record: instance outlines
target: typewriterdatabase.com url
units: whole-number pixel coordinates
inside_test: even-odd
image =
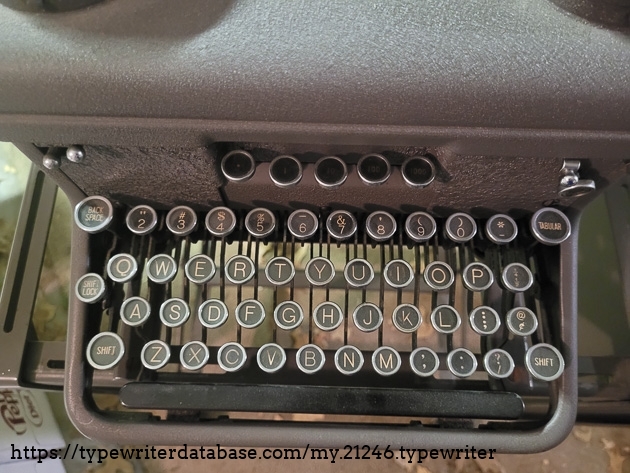
[[[146,445],[142,447],[94,448],[85,447],[78,444],[67,444],[66,448],[52,449],[44,449],[31,446],[22,446],[11,444],[11,460],[37,460],[39,464],[46,460],[82,460],[88,463],[102,463],[109,459],[142,460],[171,460],[175,459],[186,460],[318,460],[332,463],[351,460],[405,460],[410,463],[420,463],[428,459],[462,460],[495,459],[496,449],[480,449],[467,445],[463,448],[437,449],[406,448],[402,446],[358,445],[347,445],[342,448],[320,448],[312,447],[308,444],[302,448],[241,448],[223,447],[219,444],[212,447],[193,447],[185,444],[180,447],[159,447]]]

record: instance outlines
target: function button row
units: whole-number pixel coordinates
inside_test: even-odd
[[[347,164],[341,159],[335,156],[321,157],[315,164],[314,171],[315,180],[323,187],[330,189],[336,188],[342,185],[346,181],[348,174]]]
[[[269,175],[272,181],[279,187],[290,187],[299,183],[302,177],[302,165],[299,160],[292,156],[286,155],[276,157],[272,160],[269,166]]]

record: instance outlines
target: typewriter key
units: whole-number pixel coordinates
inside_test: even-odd
[[[284,349],[280,345],[273,343],[269,343],[261,346],[257,353],[257,362],[259,367],[264,371],[268,373],[273,373],[281,369],[284,365],[286,361],[286,354]]]
[[[141,352],[141,360],[143,365],[148,369],[157,370],[165,366],[169,361],[171,354],[169,346],[164,341],[158,340],[154,340],[145,344]]]
[[[273,257],[267,264],[265,268],[265,273],[268,280],[273,284],[279,286],[289,283],[295,275],[295,268],[292,262],[287,257]]]
[[[383,275],[387,283],[394,288],[403,288],[409,285],[413,281],[414,276],[412,267],[405,260],[396,259],[387,263],[383,271]]]
[[[316,180],[322,187],[329,188],[335,188],[343,184],[348,176],[347,167],[344,161],[335,156],[327,156],[319,159],[315,164],[314,176]]]
[[[414,350],[410,355],[410,364],[413,371],[418,375],[424,377],[432,376],[439,368],[439,357],[431,348],[421,347]]]
[[[151,207],[147,205],[138,205],[129,211],[126,218],[126,224],[129,230],[134,233],[140,235],[150,234],[155,228],[158,221],[158,217],[156,211]]]
[[[494,283],[494,277],[490,268],[483,263],[475,262],[465,267],[463,273],[462,273],[464,284],[470,291],[483,291],[489,288]]]
[[[286,155],[284,156],[278,156],[271,161],[269,168],[269,175],[272,181],[279,187],[289,187],[298,183],[302,177],[302,165],[295,157]]]
[[[225,266],[225,277],[231,282],[235,284],[244,284],[253,278],[256,270],[254,263],[251,259],[243,255],[236,255],[229,259]]]
[[[490,307],[486,306],[479,306],[472,310],[469,316],[469,322],[474,331],[481,335],[490,335],[494,333],[499,329],[501,322],[498,313]]]
[[[346,345],[336,350],[334,357],[335,366],[339,372],[345,375],[351,375],[360,371],[364,363],[364,358],[362,352],[357,347],[350,345]]]
[[[308,210],[297,210],[291,213],[287,221],[287,226],[291,234],[300,239],[306,239],[314,235],[318,228],[319,222],[317,216],[312,212]]]
[[[359,176],[364,183],[370,185],[377,185],[386,182],[391,173],[391,167],[389,161],[383,156],[379,154],[369,154],[364,156],[358,161],[357,170]]]
[[[312,285],[317,286],[322,286],[328,284],[335,277],[335,268],[331,261],[322,257],[317,257],[310,260],[305,267],[305,276]]]
[[[212,329],[220,327],[228,320],[228,309],[225,303],[217,299],[211,299],[203,302],[198,309],[198,317],[202,325],[208,328]]]
[[[126,324],[130,326],[139,326],[145,323],[149,318],[151,311],[150,304],[144,298],[137,296],[133,296],[123,301],[119,312],[121,320]]]
[[[265,309],[263,305],[260,301],[252,299],[247,299],[238,304],[235,310],[236,319],[239,325],[245,328],[255,328],[262,324],[265,318]]]
[[[300,326],[304,318],[303,308],[295,301],[282,301],[274,310],[274,319],[278,327],[285,330],[292,330]]]
[[[518,228],[515,221],[509,216],[502,214],[493,215],[486,223],[485,230],[488,238],[495,243],[500,244],[505,244],[510,242],[516,238],[518,232]]]
[[[208,213],[205,220],[205,224],[208,232],[217,237],[221,238],[231,234],[235,227],[236,223],[236,217],[233,211],[226,207],[216,207],[211,210]]]
[[[375,371],[382,376],[389,376],[394,374],[401,368],[401,358],[399,353],[393,348],[386,346],[382,346],[373,352],[372,359],[372,364]]]
[[[175,277],[178,269],[175,260],[170,255],[162,254],[158,254],[149,259],[146,265],[146,273],[148,278],[152,281],[159,284],[165,284],[172,281]]]
[[[318,328],[325,331],[332,331],[342,324],[344,317],[342,309],[336,303],[327,301],[319,304],[313,311],[313,321]]]
[[[559,244],[566,240],[571,234],[571,224],[567,217],[559,210],[552,208],[542,208],[533,215],[530,222],[530,227],[535,238],[542,243],[550,245],[554,245]]]
[[[220,347],[217,356],[217,360],[220,367],[227,372],[234,372],[240,370],[244,365],[247,359],[247,355],[245,349],[241,344],[234,342],[228,342]]]
[[[245,219],[245,226],[251,235],[257,238],[262,238],[272,233],[276,225],[276,220],[274,215],[270,210],[263,208],[255,208],[248,213]]]
[[[424,278],[427,284],[436,291],[448,289],[454,281],[454,274],[452,268],[447,264],[439,261],[435,261],[426,266],[424,273]]]
[[[255,162],[253,156],[248,152],[241,150],[235,150],[225,155],[221,162],[221,169],[225,177],[232,182],[240,182],[248,179],[255,173]]]
[[[432,162],[427,158],[423,156],[414,156],[405,160],[401,168],[403,178],[407,184],[412,187],[424,187],[430,184],[435,179],[435,168]]]
[[[383,211],[375,211],[368,216],[366,220],[366,230],[369,236],[374,240],[379,242],[388,240],[395,234],[397,227],[396,221],[390,213]]]
[[[510,332],[518,336],[528,336],[534,333],[538,326],[538,320],[535,314],[530,309],[523,307],[516,307],[509,311],[506,317],[506,323]]]
[[[124,344],[120,336],[112,332],[102,332],[93,337],[89,343],[86,352],[86,356],[89,363],[94,369],[105,370],[114,367],[123,357],[125,350]]]
[[[353,214],[344,210],[338,210],[331,213],[327,219],[326,225],[329,233],[332,237],[338,240],[344,240],[349,238],[355,234],[357,229],[357,221]]]
[[[212,259],[206,255],[202,254],[192,256],[185,265],[185,273],[187,278],[192,282],[199,285],[204,284],[211,280],[215,274],[215,265]]]
[[[363,332],[371,332],[379,328],[383,321],[383,317],[382,312],[379,307],[372,303],[363,303],[357,306],[353,312],[353,320],[356,327]]]
[[[459,348],[450,352],[447,357],[447,364],[450,370],[455,376],[462,377],[467,377],[471,375],[476,371],[477,365],[477,360],[473,353],[464,348]]]
[[[565,364],[561,354],[554,346],[544,343],[540,343],[529,348],[525,357],[526,366],[529,372],[536,378],[545,381],[552,381],[558,378],[564,370]]]
[[[190,315],[190,310],[188,304],[183,300],[179,298],[171,298],[162,303],[159,313],[162,323],[168,327],[177,327],[183,325],[188,319]]]
[[[136,259],[131,255],[126,253],[122,253],[114,256],[110,259],[107,265],[107,273],[110,279],[119,283],[123,283],[132,279],[135,275],[138,269],[138,265]]]
[[[87,232],[93,234],[106,230],[111,224],[113,217],[113,207],[110,201],[104,197],[100,196],[91,196],[84,199],[76,206],[74,212],[74,220],[78,227]]]
[[[510,354],[505,350],[496,348],[491,350],[485,355],[483,360],[485,369],[491,377],[500,379],[509,377],[512,373],[515,367],[515,364]]]
[[[301,347],[296,354],[296,362],[299,369],[306,374],[312,374],[317,372],[324,366],[325,360],[325,354],[321,348],[313,344],[308,344]]]
[[[410,304],[401,304],[395,308],[392,314],[392,321],[395,327],[400,331],[404,333],[411,333],[416,331],[420,326],[422,322],[422,316],[418,308]]]
[[[374,271],[372,266],[366,259],[353,259],[347,263],[344,269],[344,276],[349,285],[356,288],[360,288],[365,287],[370,284],[374,278]]]
[[[179,206],[170,210],[166,218],[166,226],[174,235],[181,236],[186,236],[193,232],[197,226],[197,216],[194,210],[187,206]]]
[[[408,236],[413,240],[419,242],[430,240],[436,232],[437,226],[435,221],[432,216],[425,212],[415,212],[407,217],[405,225],[405,230]]]
[[[199,341],[192,341],[185,344],[182,348],[180,354],[180,363],[185,368],[192,371],[198,370],[204,367],[207,363],[209,359],[209,351],[206,345]]]
[[[525,291],[531,287],[533,283],[533,276],[528,267],[520,263],[511,263],[505,267],[502,273],[502,282],[507,289],[513,292],[521,292]]]
[[[469,214],[459,212],[452,215],[447,219],[445,226],[447,236],[453,241],[462,243],[471,240],[475,235],[477,231],[477,226],[475,221]]]
[[[102,277],[95,273],[88,273],[81,277],[77,282],[75,289],[75,293],[78,299],[85,303],[89,304],[99,302],[105,295],[106,290],[105,287],[105,283]]]
[[[461,325],[461,317],[454,307],[447,305],[440,305],[433,310],[431,314],[431,322],[436,331],[446,334],[454,333]]]

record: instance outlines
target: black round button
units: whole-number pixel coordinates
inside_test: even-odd
[[[315,234],[319,225],[319,221],[316,215],[312,212],[308,210],[297,210],[291,213],[287,221],[287,226],[291,234],[300,239],[307,239]]]
[[[396,221],[392,215],[384,211],[375,211],[368,216],[366,220],[366,231],[371,238],[376,241],[385,241],[391,238],[395,234],[397,227]]]
[[[108,228],[112,221],[113,217],[113,208],[111,202],[103,196],[91,196],[84,199],[75,207],[74,216],[75,222],[79,228],[89,233],[97,233],[103,231]]]
[[[433,217],[425,212],[415,212],[407,217],[405,225],[405,230],[408,236],[413,240],[419,242],[426,241],[432,238],[436,231],[437,226]]]
[[[316,181],[323,187],[330,188],[334,188],[343,184],[348,176],[347,167],[344,161],[335,156],[327,156],[319,159],[315,164],[315,168],[314,173]]]
[[[424,377],[432,376],[439,368],[439,357],[431,348],[421,347],[414,350],[410,355],[410,364],[413,371],[418,375]]]
[[[430,184],[435,179],[435,168],[432,162],[428,158],[421,156],[415,156],[407,159],[403,164],[401,169],[404,180],[410,187],[424,187]]]
[[[352,315],[355,326],[363,332],[371,332],[379,328],[383,321],[382,311],[375,304],[366,302],[361,304],[355,308]]]
[[[88,273],[81,277],[77,282],[75,288],[75,294],[79,300],[89,304],[99,302],[105,296],[106,290],[104,279],[99,274],[93,273]]]
[[[364,363],[364,358],[362,352],[357,347],[350,345],[345,345],[337,350],[334,357],[335,365],[339,372],[345,375],[351,375],[359,371],[362,367]]]
[[[125,350],[124,344],[120,336],[112,332],[102,332],[93,337],[89,343],[86,352],[87,359],[89,363],[94,369],[105,370],[114,367],[123,357]]]
[[[166,218],[166,224],[169,230],[174,234],[180,236],[186,236],[193,232],[197,226],[197,216],[194,210],[187,206],[179,206],[172,209],[168,214]]]
[[[511,217],[503,214],[496,214],[489,219],[486,223],[485,229],[487,237],[493,242],[499,244],[507,244],[516,238],[518,231],[516,223]]]
[[[538,326],[538,320],[535,314],[527,308],[523,307],[517,307],[509,311],[506,317],[506,323],[510,331],[517,336],[528,336],[534,333]]]
[[[248,152],[240,150],[235,150],[224,156],[221,162],[221,169],[226,178],[231,181],[236,182],[247,180],[252,176],[255,170],[255,162],[253,156]]]
[[[357,164],[357,170],[359,175],[363,182],[369,185],[375,185],[384,183],[389,178],[391,171],[391,167],[389,161],[383,156],[379,154],[370,154],[362,157]]]
[[[532,286],[533,282],[533,276],[530,270],[524,265],[520,263],[511,263],[505,267],[502,273],[502,282],[507,289],[513,292],[524,292]]]
[[[344,275],[346,280],[350,286],[357,288],[365,287],[371,283],[374,278],[374,271],[372,266],[366,259],[351,259],[346,265],[344,269]]]
[[[257,361],[259,368],[268,373],[273,373],[281,369],[286,362],[286,354],[284,349],[280,345],[273,343],[267,343],[260,348],[257,353]]]
[[[477,226],[475,220],[469,215],[465,213],[455,213],[448,218],[446,222],[446,233],[450,239],[456,242],[467,242],[473,238],[477,231]]]
[[[331,213],[327,219],[326,225],[329,233],[332,237],[338,240],[344,240],[349,238],[354,235],[357,229],[357,221],[353,214],[344,210],[338,210]]]
[[[279,187],[288,187],[296,184],[302,179],[302,165],[294,156],[283,155],[285,156],[278,156],[271,161],[269,168],[269,174],[272,181]]]
[[[424,277],[427,284],[433,289],[437,291],[448,289],[454,281],[454,274],[452,268],[446,263],[438,261],[435,261],[426,266],[424,273]]]
[[[234,230],[236,223],[236,217],[233,211],[226,207],[215,207],[206,216],[205,224],[208,231],[213,235],[217,237],[224,237],[230,234]]]
[[[478,306],[470,314],[469,318],[470,324],[474,331],[481,335],[490,335],[494,333],[499,329],[501,322],[498,313],[490,307],[486,306]]]
[[[478,262],[474,262],[466,266],[462,274],[464,283],[467,288],[472,291],[484,291],[492,286],[494,279],[493,273],[487,265]]]
[[[471,375],[476,371],[477,365],[477,361],[473,353],[464,348],[459,348],[449,353],[447,357],[447,363],[450,370],[455,376],[462,377],[467,377]]]
[[[454,307],[447,305],[441,305],[436,307],[431,314],[431,321],[433,326],[438,332],[446,334],[454,333],[461,325],[461,317]]]
[[[403,288],[409,285],[412,281],[414,277],[413,269],[408,262],[400,259],[396,259],[387,263],[383,271],[383,275],[388,285],[394,288]]]
[[[554,245],[559,244],[566,240],[571,234],[571,225],[569,220],[563,213],[556,209],[552,208],[544,208],[537,211],[531,218],[530,225],[532,232],[535,238],[542,243],[550,245]]]
[[[151,207],[147,205],[138,205],[130,210],[126,218],[126,224],[129,230],[134,233],[140,235],[144,235],[153,231],[157,224],[158,218],[156,211]]]
[[[552,381],[558,378],[564,370],[564,361],[562,356],[556,348],[548,344],[541,343],[531,347],[527,352],[525,358],[527,369],[532,375],[538,379],[546,381]]]
[[[498,348],[489,351],[484,357],[483,361],[485,369],[492,377],[500,379],[509,377],[512,373],[515,367],[515,364],[511,355],[506,351]]]
[[[245,226],[252,236],[258,238],[262,238],[272,233],[276,225],[276,220],[274,215],[270,210],[263,208],[256,208],[248,213],[245,220]]]

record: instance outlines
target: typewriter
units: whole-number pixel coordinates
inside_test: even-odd
[[[522,69],[505,70],[503,79],[490,75],[459,90],[471,94],[462,106],[449,91],[451,74],[438,74],[417,93],[399,76],[401,64],[379,78],[368,73],[340,67],[333,82],[317,73],[324,60],[307,54],[308,44],[298,40],[296,56],[286,53],[286,31],[273,28],[269,43],[280,47],[275,53],[254,42],[261,16],[284,23],[290,12],[323,51],[345,51],[355,67],[365,55],[353,40],[321,40],[352,7],[347,4],[322,23],[291,5],[260,7],[245,2],[200,7],[216,24],[180,15],[166,42],[183,53],[205,44],[218,72],[234,71],[226,83],[220,75],[202,79],[209,70],[200,58],[182,54],[155,72],[161,87],[140,83],[150,96],[120,95],[130,77],[116,76],[135,57],[143,70],[157,64],[116,43],[103,74],[88,88],[73,89],[70,79],[54,86],[68,101],[43,104],[28,120],[7,112],[1,117],[2,137],[14,141],[39,168],[32,171],[32,193],[22,208],[31,211],[22,226],[22,282],[4,290],[5,340],[29,337],[28,320],[17,323],[16,306],[28,308],[28,261],[37,269],[36,239],[57,185],[70,199],[73,210],[71,285],[66,353],[33,342],[6,366],[32,373],[12,378],[2,369],[3,382],[53,388],[63,383],[68,413],[79,430],[88,436],[117,443],[330,446],[353,443],[453,447],[469,444],[513,453],[547,450],[567,436],[578,414],[577,278],[578,232],[583,208],[599,194],[622,180],[628,171],[628,63],[614,28],[600,30],[601,37],[590,42],[580,32],[596,28],[553,4],[539,2],[561,31],[588,50],[601,51],[609,93],[591,86],[596,101],[576,104],[571,86],[562,89],[566,70],[555,66],[542,73],[559,92],[550,109],[541,112],[545,91],[526,99],[496,89],[501,81],[520,91]],[[142,8],[151,2],[135,1],[126,5],[110,2],[41,19],[45,24],[72,32],[62,43],[76,52],[82,49],[75,37],[92,28],[114,38],[122,37],[129,18],[159,15]],[[538,12],[518,10],[521,25],[513,22],[509,5],[496,5],[495,16],[467,18],[456,8],[444,31],[429,30],[427,38],[413,34],[417,44],[463,38],[458,24],[493,31],[481,18],[509,25],[505,39],[514,53],[522,30],[539,19]],[[396,23],[412,5],[396,1],[382,12],[360,12],[356,25],[368,25],[378,17],[395,39],[393,57],[412,52],[401,39],[427,18],[416,10],[412,20]],[[44,41],[49,34],[30,27],[29,18],[3,8],[1,18],[23,46]],[[247,75],[261,65],[261,58],[306,68],[289,69],[288,83],[276,76],[277,68],[254,89]],[[229,48],[222,39],[242,35],[260,56],[222,56]],[[142,25],[130,41],[144,49],[165,19]],[[568,71],[582,70],[586,83],[599,73],[579,68],[583,54],[563,45]],[[367,47],[382,64],[388,51],[377,42]],[[462,49],[461,64],[442,62],[458,71],[473,65]],[[539,46],[522,58],[529,68],[542,54]],[[213,101],[207,110],[200,108],[191,91]],[[79,58],[76,72],[93,70],[87,58]],[[193,82],[184,84],[170,75],[177,69]],[[30,102],[23,92],[4,107]],[[310,86],[293,88],[298,77],[310,77]],[[426,63],[409,66],[429,78]],[[427,17],[439,17],[441,9],[432,4]],[[495,46],[482,40],[488,59]],[[356,30],[366,40],[370,28]]]

